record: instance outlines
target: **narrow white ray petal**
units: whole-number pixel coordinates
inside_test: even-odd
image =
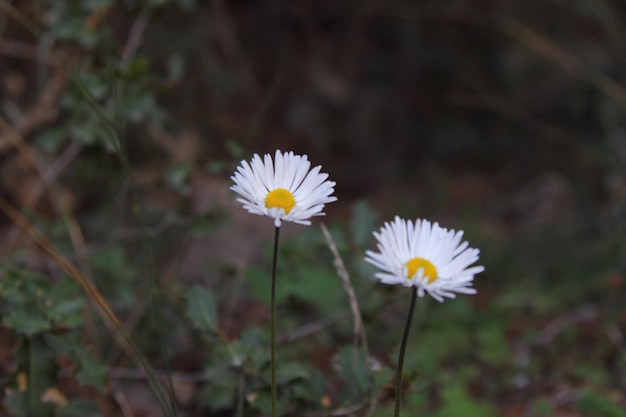
[[[314,216],[322,216],[325,204],[336,201],[336,197],[332,195],[334,191],[335,182],[328,180],[328,174],[320,172],[321,166],[317,166],[313,170],[309,169],[311,165],[306,155],[296,155],[292,152],[283,152],[276,150],[274,155],[266,154],[262,157],[255,153],[249,161],[242,161],[231,177],[233,184],[230,189],[241,197],[237,199],[251,213],[272,217],[278,228],[284,220],[306,225],[312,224],[309,219]],[[287,214],[283,208],[266,208],[265,201],[267,194],[277,188],[283,188],[291,193],[295,201]]]
[[[419,296],[429,295],[441,302],[446,298],[455,298],[457,294],[475,294],[476,290],[471,286],[475,275],[484,271],[484,266],[472,265],[478,260],[479,250],[469,247],[467,242],[460,243],[464,232],[443,228],[437,222],[433,223],[423,219],[418,219],[414,222],[396,216],[393,221],[384,223],[380,230],[372,232],[376,241],[377,252],[367,250],[364,260],[381,271],[374,275],[385,284],[398,284],[415,287]],[[430,277],[424,277],[425,269],[422,265],[411,279],[407,279],[407,262],[416,256],[431,261],[437,272],[437,278],[430,282]]]

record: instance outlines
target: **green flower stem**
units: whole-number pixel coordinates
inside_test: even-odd
[[[400,413],[400,405],[402,394],[402,379],[405,351],[412,320],[414,313],[417,296],[417,289],[413,287],[410,304],[402,337],[398,360],[397,369],[395,393],[395,404],[394,417],[399,417]]]
[[[272,413],[272,417],[276,417],[277,399],[275,354],[276,336],[276,320],[275,313],[276,307],[275,303],[276,283],[276,275],[278,252],[279,232],[281,228],[277,227],[275,229],[272,269],[271,286],[271,315],[270,322],[271,366],[271,391]]]

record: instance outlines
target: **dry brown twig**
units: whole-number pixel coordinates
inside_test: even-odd
[[[51,165],[46,164],[45,159],[33,148],[27,144],[25,137],[33,131],[56,119],[59,111],[58,103],[66,87],[68,79],[68,70],[58,65],[52,73],[48,82],[42,91],[33,107],[25,111],[19,119],[9,122],[0,116],[0,153],[12,146],[23,159],[33,170],[39,178],[39,183],[35,186],[28,190],[26,208],[32,210],[46,189],[53,205],[59,214],[65,219],[81,270],[85,275],[90,276],[91,272],[87,257],[86,245],[81,228],[71,209],[70,195],[57,184],[56,179],[69,163],[77,156],[81,149],[79,143],[71,143]]]
[[[334,257],[333,263],[343,283],[344,289],[348,297],[351,311],[353,317],[354,325],[353,329],[355,346],[358,346],[360,337],[361,343],[367,363],[370,364],[370,358],[365,329],[363,325],[357,298],[348,272],[331,235],[324,223],[321,223],[321,228],[329,248]],[[367,409],[367,416],[371,415],[381,398],[372,397],[367,403],[358,405],[344,409],[338,409],[322,415],[329,416],[340,416],[349,415],[361,410]]]
[[[28,210],[32,210],[43,193],[47,188],[52,204],[65,221],[82,273],[91,277],[91,269],[87,259],[87,253],[86,244],[82,230],[72,210],[68,192],[58,185],[55,179],[80,151],[81,147],[75,143],[71,143],[52,166],[45,165],[44,158],[38,152],[27,144],[21,134],[0,116],[0,126],[12,145],[38,176],[40,181],[36,186],[29,190],[29,194],[26,205]]]
[[[288,332],[280,334],[277,339],[277,343],[279,346],[286,343],[290,343],[298,339],[312,335],[321,331],[333,324],[338,322],[348,317],[349,313],[346,311],[341,311],[332,315],[311,323],[306,324],[298,328]]]
[[[537,137],[565,151],[572,152],[572,143],[576,143],[577,138],[567,132],[563,129],[540,118],[535,116],[521,105],[503,96],[479,93],[473,94],[455,92],[447,95],[446,99],[449,104],[460,107],[475,110],[485,110],[497,113],[513,121],[535,133]]]
[[[595,88],[599,91],[623,105],[626,105],[626,87],[606,74],[601,70],[587,63],[582,59],[567,50],[538,30],[517,20],[496,15],[492,16],[478,13],[471,8],[457,7],[421,6],[415,7],[407,3],[400,3],[400,8],[395,5],[383,11],[383,14],[400,19],[407,19],[420,20],[424,19],[437,20],[453,20],[484,27],[507,36],[565,72]]]
[[[130,334],[126,329],[116,314],[93,283],[82,274],[77,267],[73,264],[62,254],[57,249],[46,237],[39,232],[31,222],[0,195],[0,209],[10,220],[31,237],[35,244],[51,257],[60,268],[81,287],[88,297],[95,310],[107,327],[115,340],[130,358],[137,358],[140,353],[135,350]],[[148,374],[150,373],[149,364],[139,355],[139,360],[142,371]]]
[[[145,8],[134,21],[130,29],[127,41],[122,50],[121,57],[123,62],[128,62],[133,57],[141,42],[144,33],[150,21],[151,13]]]
[[[353,330],[355,346],[358,346],[359,337],[365,354],[366,359],[369,359],[369,353],[365,331],[362,322],[359,305],[353,287],[351,283],[349,274],[333,240],[327,228],[324,223],[321,223],[321,228],[329,248],[334,257],[333,263],[341,279],[346,293],[348,297],[349,303],[353,318],[354,324]]]
[[[116,403],[120,409],[122,413],[122,417],[134,417],[134,414],[127,399],[122,390],[116,389],[113,392],[113,397]]]
[[[117,316],[96,288],[66,257],[62,255],[50,241],[36,229],[31,222],[1,196],[0,197],[0,210],[16,225],[32,238],[36,245],[49,255],[64,272],[81,286],[88,296],[97,313],[98,313],[119,343],[130,357],[135,357],[130,345],[130,337],[123,327]]]
[[[2,39],[0,42],[0,55],[8,56],[35,61],[51,67],[59,67],[60,65],[59,61],[53,54],[42,55],[36,45],[24,42],[6,39]]]
[[[549,38],[531,27],[522,23],[510,19],[499,21],[498,29],[509,36],[527,47],[531,50],[557,65],[563,70],[588,83],[596,88],[608,96],[623,104],[626,104],[626,87],[611,78],[599,70],[587,64],[579,58],[564,49]]]
[[[27,136],[30,132],[55,119],[58,113],[58,101],[61,95],[65,90],[67,82],[67,73],[64,68],[58,67],[50,78],[50,80],[39,97],[34,107],[26,111],[19,120],[11,121],[13,126],[9,131],[4,125],[0,131],[0,154],[7,149],[11,147],[14,142],[10,135]]]

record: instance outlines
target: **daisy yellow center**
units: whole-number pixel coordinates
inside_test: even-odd
[[[420,268],[423,268],[423,276],[427,278],[429,284],[433,282],[437,279],[437,270],[435,266],[429,260],[419,257],[410,259],[406,264],[407,268],[407,277],[410,281]]]
[[[286,189],[282,188],[277,188],[268,193],[265,199],[265,204],[267,208],[282,208],[287,215],[295,205],[295,200],[291,192]]]

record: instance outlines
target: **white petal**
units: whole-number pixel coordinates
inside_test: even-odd
[[[322,211],[326,204],[338,200],[333,194],[335,182],[327,180],[328,175],[320,172],[321,167],[317,166],[313,170],[309,169],[311,165],[306,155],[296,155],[292,152],[283,153],[277,149],[272,160],[271,154],[265,154],[262,159],[258,154],[254,154],[250,161],[242,161],[231,178],[234,184],[229,188],[242,197],[238,199],[250,213],[263,215],[273,218],[276,227],[280,227],[282,221],[289,221],[310,226],[310,217],[325,215]],[[268,193],[277,188],[284,188],[294,195],[295,204],[287,215],[283,209],[274,208],[268,209],[265,205],[265,199]]]
[[[366,251],[365,261],[382,271],[374,275],[383,282],[390,284],[400,284],[406,286],[414,286],[420,298],[427,293],[437,300],[441,302],[446,298],[455,298],[456,293],[469,294],[476,294],[476,289],[472,287],[474,275],[484,271],[484,267],[477,265],[471,266],[478,260],[479,250],[469,247],[467,242],[460,243],[464,232],[443,228],[437,223],[431,223],[427,220],[418,219],[414,222],[405,220],[396,216],[392,222],[385,222],[379,231],[374,231],[373,235],[377,242],[377,252],[371,251]],[[407,262],[414,257],[421,257],[431,261],[437,270],[438,276],[433,282],[429,282],[428,278],[424,276],[424,268],[419,268],[410,281],[407,277]]]

